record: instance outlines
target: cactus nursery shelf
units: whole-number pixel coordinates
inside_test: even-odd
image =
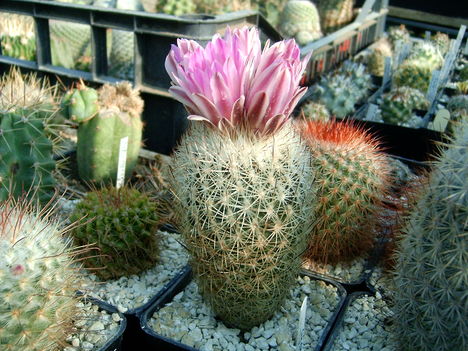
[[[0,350],[17,351],[294,351],[361,351],[468,350],[468,270],[467,229],[468,201],[468,46],[465,27],[443,31],[437,23],[414,26],[386,19],[392,0],[0,0],[0,279]]]

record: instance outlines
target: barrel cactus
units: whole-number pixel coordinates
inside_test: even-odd
[[[436,69],[434,67],[421,60],[406,60],[400,65],[394,74],[393,81],[393,85],[396,87],[410,87],[419,90],[426,95],[432,78],[433,71]]]
[[[99,254],[84,259],[84,265],[99,277],[104,280],[117,278],[139,273],[154,266],[158,258],[158,237],[155,232],[159,223],[156,203],[147,195],[129,187],[125,186],[121,188],[108,187],[87,193],[83,200],[78,204],[71,216],[72,221],[81,224],[72,230],[72,236],[77,246],[95,243],[99,250]]]
[[[58,145],[56,130],[52,127],[54,118],[58,109],[54,103],[54,92],[45,81],[38,80],[34,75],[22,76],[18,71],[14,70],[2,78],[0,82],[0,136],[0,201],[5,199],[10,195],[18,198],[27,193],[29,198],[33,197],[43,204],[47,203],[53,195],[55,184],[54,173],[56,169],[56,163],[53,157]]]
[[[442,55],[444,55],[449,51],[450,47],[450,38],[447,34],[439,32],[436,33],[436,34],[431,37],[431,41],[440,51]]]
[[[15,14],[0,14],[0,41],[3,55],[13,57],[19,59],[33,61],[36,59],[36,45],[34,31],[34,23],[33,18]]]
[[[396,329],[402,350],[466,350],[468,346],[468,321],[467,317],[468,305],[468,253],[467,243],[468,223],[468,194],[466,190],[468,186],[468,120],[464,118],[455,130],[452,143],[442,152],[430,177],[429,182],[405,226],[398,250],[395,280],[396,289],[395,296],[395,317]]]
[[[318,12],[314,4],[307,0],[289,0],[281,14],[279,29],[285,37],[291,38],[293,37],[299,45],[304,45],[323,36],[320,27],[320,20]]]
[[[298,84],[309,56],[300,61],[300,51],[293,40],[278,42],[262,51],[258,30],[245,28],[228,30],[223,38],[216,36],[204,49],[194,41],[181,40],[171,50],[166,61],[166,67],[173,82],[170,92],[188,108],[192,125],[174,153],[171,183],[176,197],[175,209],[183,239],[191,257],[190,261],[202,296],[226,325],[244,330],[248,330],[270,318],[283,303],[300,270],[300,256],[306,246],[306,230],[310,225],[313,200],[313,175],[310,165],[310,157],[302,140],[292,127],[288,117],[307,88],[299,88]],[[197,84],[188,84],[197,77],[194,73],[199,73]],[[203,80],[211,84],[199,84]],[[218,73],[220,66],[224,74]]]
[[[405,25],[401,24],[400,26],[393,26],[389,28],[388,33],[388,37],[394,49],[399,45],[404,45],[402,44],[410,43],[411,39],[410,34]]]
[[[317,5],[319,10],[323,32],[328,33],[333,32],[349,23],[353,19],[354,15],[354,0],[318,0]]]
[[[126,177],[130,176],[137,162],[141,144],[143,124],[141,118],[143,107],[143,101],[139,96],[138,90],[133,90],[129,82],[122,82],[115,85],[106,84],[97,91],[98,99],[96,109],[96,92],[82,85],[66,94],[62,103],[65,111],[70,119],[75,119],[79,124],[78,130],[77,157],[79,175],[85,182],[98,183],[115,182],[117,174],[120,140],[125,137],[129,137],[126,164]]]
[[[384,76],[385,65],[385,61],[386,57],[392,58],[393,54],[392,46],[388,40],[384,38],[378,41],[370,54],[367,59],[367,66],[370,73],[376,76],[380,77]]]
[[[413,114],[414,110],[426,110],[429,104],[426,98],[419,90],[408,87],[398,87],[400,88],[393,89],[388,93],[384,94],[381,105],[380,106],[382,114],[382,119],[387,123],[399,125],[409,121]]]
[[[408,60],[413,60],[418,61],[427,65],[433,68],[433,69],[437,69],[441,67],[443,63],[443,57],[438,47],[430,42],[421,42],[415,45],[412,49],[408,58]]]
[[[318,188],[315,212],[317,219],[309,232],[309,246],[304,256],[314,261],[328,264],[349,261],[367,252],[374,244],[375,228],[384,198],[389,189],[390,181],[390,166],[386,156],[380,149],[379,142],[369,133],[347,122],[330,121],[326,122],[316,121],[309,121],[301,123],[301,133],[309,145],[313,167],[316,173],[315,180]]]
[[[76,316],[75,306],[78,301],[74,291],[79,284],[78,267],[74,265],[74,251],[70,245],[70,240],[64,239],[62,225],[51,218],[50,212],[45,211],[39,212],[21,202],[16,204],[10,199],[0,203],[0,267],[0,341],[0,349],[12,351],[55,351],[66,345],[66,338],[72,331],[72,322]]]

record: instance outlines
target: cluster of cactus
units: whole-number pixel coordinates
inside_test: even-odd
[[[390,167],[386,155],[380,151],[379,143],[372,135],[348,122],[326,121],[306,121],[301,128],[301,132],[309,146],[312,157],[312,165],[316,172],[317,195],[316,206],[314,210],[316,220],[310,233],[309,246],[304,256],[315,261],[330,264],[351,260],[368,251],[374,244],[375,226],[381,206],[390,185]]]
[[[447,34],[439,32],[436,33],[436,34],[431,37],[431,41],[440,51],[442,55],[444,55],[449,51],[450,47],[450,38]]]
[[[76,316],[75,306],[78,301],[74,291],[79,284],[79,277],[74,257],[76,252],[70,247],[70,240],[64,239],[60,223],[51,219],[50,212],[44,211],[38,212],[32,207],[21,202],[16,204],[10,199],[0,203],[0,278],[0,349],[12,351],[54,351],[66,345],[66,339],[72,331],[72,323]]]
[[[9,74],[5,75],[0,82],[0,110],[0,200],[4,200],[10,195],[20,198],[27,191],[29,199],[33,197],[43,203],[48,202],[54,193],[55,181],[53,174],[56,168],[56,163],[53,156],[58,144],[58,138],[53,125],[53,120],[58,109],[54,103],[54,92],[47,82],[39,80],[33,75],[29,75],[23,78],[18,70],[12,70]]]
[[[284,36],[288,38],[294,38],[299,45],[304,45],[323,36],[320,27],[320,18],[317,9],[313,3],[307,0],[289,0],[281,14],[279,29]]]
[[[438,48],[429,42],[423,42],[414,46],[408,58],[397,69],[394,75],[393,84],[398,87],[406,86],[414,88],[426,93],[428,89],[432,76],[433,71],[438,69],[442,66],[443,58]]]
[[[429,104],[426,98],[419,90],[404,86],[402,87],[395,88],[383,95],[382,102],[380,106],[381,110],[382,118],[386,123],[395,124],[403,124],[409,121],[413,115],[413,110],[426,110]]]
[[[401,24],[400,26],[393,26],[388,29],[388,38],[390,41],[393,47],[393,49],[396,49],[398,45],[403,45],[407,43],[410,43],[411,39],[410,34],[405,25]]]
[[[468,254],[467,246],[468,219],[468,194],[466,190],[468,185],[468,119],[463,119],[455,130],[453,140],[441,154],[428,181],[428,185],[422,193],[404,228],[398,249],[395,282],[396,290],[394,298],[395,304],[395,318],[397,337],[401,344],[401,350],[466,350],[468,346],[468,321],[466,317],[468,309]]]
[[[318,0],[317,5],[320,16],[322,30],[326,33],[334,32],[340,28],[351,22],[354,17],[354,0]]]
[[[379,77],[383,77],[385,68],[385,58],[388,57],[392,58],[393,54],[392,47],[388,39],[384,38],[377,42],[374,46],[372,51],[367,59],[367,67],[370,73],[374,75]]]
[[[115,182],[117,175],[120,140],[128,136],[128,146],[126,162],[126,177],[130,176],[137,162],[139,151],[141,147],[143,124],[141,118],[143,107],[143,102],[137,90],[132,89],[131,84],[125,81],[114,85],[106,84],[96,91],[81,84],[67,93],[64,97],[62,102],[64,113],[71,119],[79,123],[78,131],[77,154],[78,169],[81,179],[86,182],[97,183]]]
[[[198,287],[215,312],[227,325],[247,330],[271,317],[283,302],[300,266],[300,256],[307,246],[306,229],[311,227],[314,197],[310,190],[313,180],[308,153],[301,139],[291,128],[286,126],[272,136],[258,140],[248,133],[241,133],[231,139],[205,125],[194,124],[182,140],[173,158],[172,182],[176,197],[182,205],[175,207],[182,235],[191,256],[191,265],[197,277]]]
[[[19,59],[33,61],[36,59],[36,45],[34,31],[34,23],[32,17],[28,17],[15,14],[7,14],[9,15],[2,14],[0,17],[0,43],[3,55],[13,57]]]
[[[325,105],[329,112],[336,117],[344,117],[353,113],[355,105],[367,96],[368,92],[372,86],[372,80],[370,74],[367,73],[364,65],[350,61],[345,61],[339,69],[321,78],[320,82],[314,86],[313,95],[315,100]]]
[[[308,101],[302,106],[301,107],[301,115],[307,120],[329,121],[330,117],[331,117],[329,112],[325,105],[312,101]]]
[[[99,277],[105,280],[112,279],[139,273],[154,266],[157,261],[159,241],[156,231],[159,221],[156,204],[148,195],[130,187],[125,186],[118,189],[114,187],[109,187],[89,192],[77,206],[71,216],[71,221],[79,223],[71,232],[76,246],[87,245],[95,243],[99,250],[99,254],[85,258],[84,265]]]

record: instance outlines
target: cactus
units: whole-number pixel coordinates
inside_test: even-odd
[[[361,102],[365,98],[368,96],[369,91],[373,86],[372,82],[372,78],[368,72],[367,73],[366,67],[362,64],[347,60],[340,67],[336,72],[336,74],[343,75],[350,78],[353,85],[354,93],[357,99],[357,102]]]
[[[467,81],[468,79],[468,62],[465,62],[465,63],[462,67],[459,74],[459,79],[463,81]]]
[[[418,90],[425,94],[428,90],[434,69],[433,67],[427,64],[423,61],[415,60],[407,60],[402,63],[398,68],[394,74],[393,81],[393,85],[396,87],[410,87]]]
[[[304,257],[323,263],[332,264],[345,261],[349,261],[366,252],[373,246],[375,233],[374,227],[377,222],[379,211],[390,184],[389,178],[390,168],[387,158],[380,150],[379,142],[372,135],[348,122],[326,121],[306,121],[301,126],[301,133],[308,144],[312,157],[312,165],[316,172],[315,181],[318,187],[316,206],[314,212],[317,219],[309,233],[309,245]]]
[[[141,146],[142,132],[143,125],[141,119],[141,115],[143,108],[143,102],[137,91],[132,89],[130,83],[122,82],[113,86],[106,84],[98,90],[98,112],[92,117],[87,116],[85,120],[79,123],[77,149],[77,158],[79,175],[86,182],[100,183],[115,182],[117,173],[120,139],[129,136],[126,166],[126,177],[130,176],[137,162],[139,150]],[[77,91],[69,92],[65,97],[63,105],[65,109],[69,111],[73,109],[73,103],[80,100],[69,98],[78,94],[83,98],[81,91],[87,89],[80,86]],[[92,97],[85,103],[89,106],[93,105],[94,93],[87,93]]]
[[[466,80],[464,81],[457,82],[453,85],[455,85],[455,87],[457,94],[464,95],[468,95],[468,80]]]
[[[468,320],[466,316],[468,309],[468,254],[467,246],[468,219],[468,194],[466,190],[468,186],[468,119],[464,119],[455,129],[453,140],[440,155],[425,189],[404,228],[403,235],[398,247],[395,279],[395,319],[397,336],[403,350],[468,350]]]
[[[354,0],[319,0],[317,4],[321,20],[322,30],[326,33],[334,32],[335,31],[352,21],[354,14],[353,7],[354,9]]]
[[[432,36],[431,41],[440,51],[442,55],[444,55],[449,51],[450,47],[450,39],[448,35],[444,33],[438,32],[436,34]]]
[[[62,100],[62,107],[64,115],[71,120],[78,123],[84,122],[92,118],[97,114],[99,109],[98,100],[98,94],[96,90],[85,86],[83,82],[79,83],[76,89],[70,91],[65,94]]]
[[[394,50],[399,45],[410,43],[411,40],[409,31],[406,29],[405,25],[401,24],[400,26],[393,26],[389,28],[388,33],[388,38],[390,41]]]
[[[388,57],[392,58],[393,52],[390,42],[386,39],[382,39],[377,42],[367,60],[367,66],[370,73],[374,75],[379,77],[383,77],[385,68],[385,58]]]
[[[11,199],[0,204],[0,267],[0,341],[0,349],[12,351],[55,351],[66,345],[66,339],[72,330],[72,323],[75,316],[75,305],[78,301],[74,291],[79,285],[78,267],[74,266],[74,252],[71,248],[69,240],[64,238],[62,224],[51,219],[50,211],[36,211],[31,207],[21,203],[15,204]]]
[[[443,57],[438,47],[429,42],[420,42],[413,47],[407,60],[412,60],[420,62],[432,68],[433,69],[437,69],[441,67],[443,63]]]
[[[447,105],[448,110],[450,111],[451,115],[455,117],[455,119],[459,119],[463,117],[468,117],[468,95],[458,95],[453,97],[449,100],[449,101]]]
[[[34,197],[42,203],[48,202],[52,196],[55,184],[55,180],[53,176],[56,166],[53,155],[57,148],[57,141],[56,132],[51,124],[55,116],[56,110],[53,99],[53,91],[45,81],[37,80],[33,74],[23,78],[18,71],[14,70],[7,75],[3,77],[0,83],[0,107],[1,111],[0,117],[0,201],[5,200],[10,194],[15,197],[21,197],[24,192],[28,192],[28,198]]]
[[[156,231],[158,225],[157,206],[147,195],[129,187],[123,187],[119,189],[109,187],[87,193],[84,199],[79,203],[70,217],[71,221],[84,224],[73,229],[72,236],[76,245],[87,245],[95,242],[99,250],[99,255],[84,259],[84,267],[94,269],[93,273],[105,280],[112,279],[139,273],[154,266],[158,258],[158,238]]]
[[[253,3],[253,8],[258,10],[268,21],[272,25],[276,28],[278,28],[280,23],[280,18],[286,4],[289,0],[251,0],[252,5]]]
[[[301,110],[302,114],[305,119],[308,120],[328,121],[330,118],[330,114],[325,105],[316,102],[310,101],[301,106]]]
[[[172,15],[179,16],[187,14],[191,14],[196,12],[196,6],[193,0],[165,0],[161,1],[158,1],[156,11]]]
[[[36,45],[34,31],[34,23],[33,18],[14,14],[7,14],[9,15],[2,14],[0,17],[0,41],[2,49],[2,54],[19,59],[33,61],[36,59]]]
[[[393,89],[388,93],[384,95],[380,106],[383,120],[387,123],[394,124],[402,124],[410,120],[414,110],[418,109],[422,110],[427,109],[429,104],[424,95],[419,90],[407,87],[398,87],[400,88]]]
[[[279,30],[286,37],[290,38],[293,37],[299,45],[304,45],[311,41],[315,40],[323,36],[320,27],[320,20],[317,9],[313,3],[307,0],[289,0],[281,14]]]

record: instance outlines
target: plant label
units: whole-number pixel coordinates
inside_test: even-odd
[[[375,2],[375,0],[370,0],[366,1],[361,9],[357,18],[356,18],[355,22],[363,22],[371,10]]]
[[[392,61],[391,57],[385,57],[384,73],[382,81],[382,87],[384,87],[390,82],[391,76],[392,65]]]
[[[429,31],[425,31],[425,40],[430,40],[431,38],[431,32]]]
[[[300,311],[300,312],[297,335],[296,340],[296,351],[302,351],[302,343],[304,332],[306,315],[307,311],[307,307],[308,297],[306,296],[303,301]]]
[[[369,121],[373,121],[376,119],[378,106],[375,104],[370,103],[368,106],[365,119]]]
[[[128,137],[125,137],[120,140],[119,154],[118,161],[117,179],[116,182],[116,187],[117,189],[121,188],[124,184],[125,180],[125,174],[126,164],[128,145]]]
[[[429,123],[429,128],[436,131],[443,132],[445,131],[449,122],[451,117],[450,112],[446,109],[440,109],[435,116],[433,122]]]
[[[428,89],[426,97],[429,102],[430,107],[434,101],[436,97],[439,85],[440,80],[439,79],[441,75],[441,71],[437,70],[433,71],[431,80]]]

